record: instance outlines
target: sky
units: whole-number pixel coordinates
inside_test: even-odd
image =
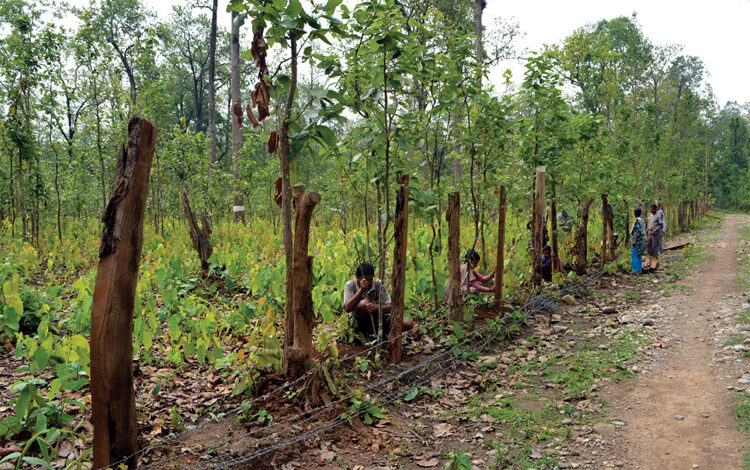
[[[598,0],[488,0],[484,15],[484,25],[492,25],[496,17],[517,22],[523,35],[516,43],[519,50],[538,51],[546,44],[559,43],[576,29],[600,20],[635,14],[645,36],[655,45],[678,44],[684,46],[683,53],[701,58],[709,75],[707,79],[720,105],[725,105],[727,101],[750,103],[750,62],[743,51],[750,43],[750,0]],[[490,78],[497,88],[502,88],[502,72],[509,68],[513,73],[513,82],[517,84],[522,81],[523,65],[516,61],[501,64],[493,69]],[[173,4],[184,4],[185,0],[143,0],[161,18],[167,18]],[[219,0],[219,24],[229,30],[231,22],[230,14],[225,12],[228,0]],[[89,0],[72,0],[73,4],[87,5]]]
[[[517,0],[513,1],[487,0],[485,25],[492,24],[493,18],[515,19],[525,36],[518,41],[518,47],[538,52],[544,44],[557,44],[574,30],[587,24],[620,16],[631,16],[634,12],[645,36],[655,45],[678,44],[684,46],[683,54],[696,56],[702,59],[709,74],[707,78],[719,103],[723,106],[727,101],[750,102],[750,87],[747,82],[750,77],[750,61],[743,51],[750,43],[750,0],[626,0]],[[523,70],[521,64],[508,64],[501,65],[502,70],[493,70],[492,82],[501,82],[493,77],[501,74],[504,69],[510,68],[514,75],[514,81],[520,81]]]

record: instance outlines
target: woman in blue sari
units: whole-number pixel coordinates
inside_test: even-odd
[[[642,258],[645,251],[645,243],[646,235],[645,224],[641,216],[641,208],[636,208],[634,212],[636,218],[631,229],[632,248],[631,253],[631,267],[635,273],[640,273],[642,269]]]

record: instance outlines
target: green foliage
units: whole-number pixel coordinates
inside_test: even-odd
[[[353,417],[360,416],[363,422],[368,425],[373,425],[379,420],[385,418],[388,410],[377,405],[376,401],[363,393],[359,390],[355,390],[350,400],[350,405],[345,413],[342,414],[342,418],[348,421],[351,426]]]

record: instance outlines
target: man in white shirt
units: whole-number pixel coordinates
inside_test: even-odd
[[[666,229],[666,225],[665,214],[663,210],[663,205],[658,202],[658,206],[657,215],[659,216],[661,225],[661,233],[659,239],[659,253],[663,253],[663,240]]]

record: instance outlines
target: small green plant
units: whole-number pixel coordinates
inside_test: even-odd
[[[471,470],[472,466],[471,460],[464,454],[460,452],[456,451],[450,451],[447,455],[448,460],[445,465],[445,468],[451,470]]]
[[[353,395],[350,401],[350,405],[347,412],[343,413],[341,417],[346,420],[352,425],[352,418],[358,414],[362,416],[362,420],[366,425],[371,425],[377,421],[386,417],[387,410],[377,405],[375,400],[366,395],[360,390],[356,390]]]
[[[240,406],[240,410],[238,415],[240,421],[247,422],[251,422],[266,423],[270,425],[273,421],[273,417],[266,409],[262,409],[257,411],[253,413],[254,409],[252,406],[252,401],[244,401]]]

